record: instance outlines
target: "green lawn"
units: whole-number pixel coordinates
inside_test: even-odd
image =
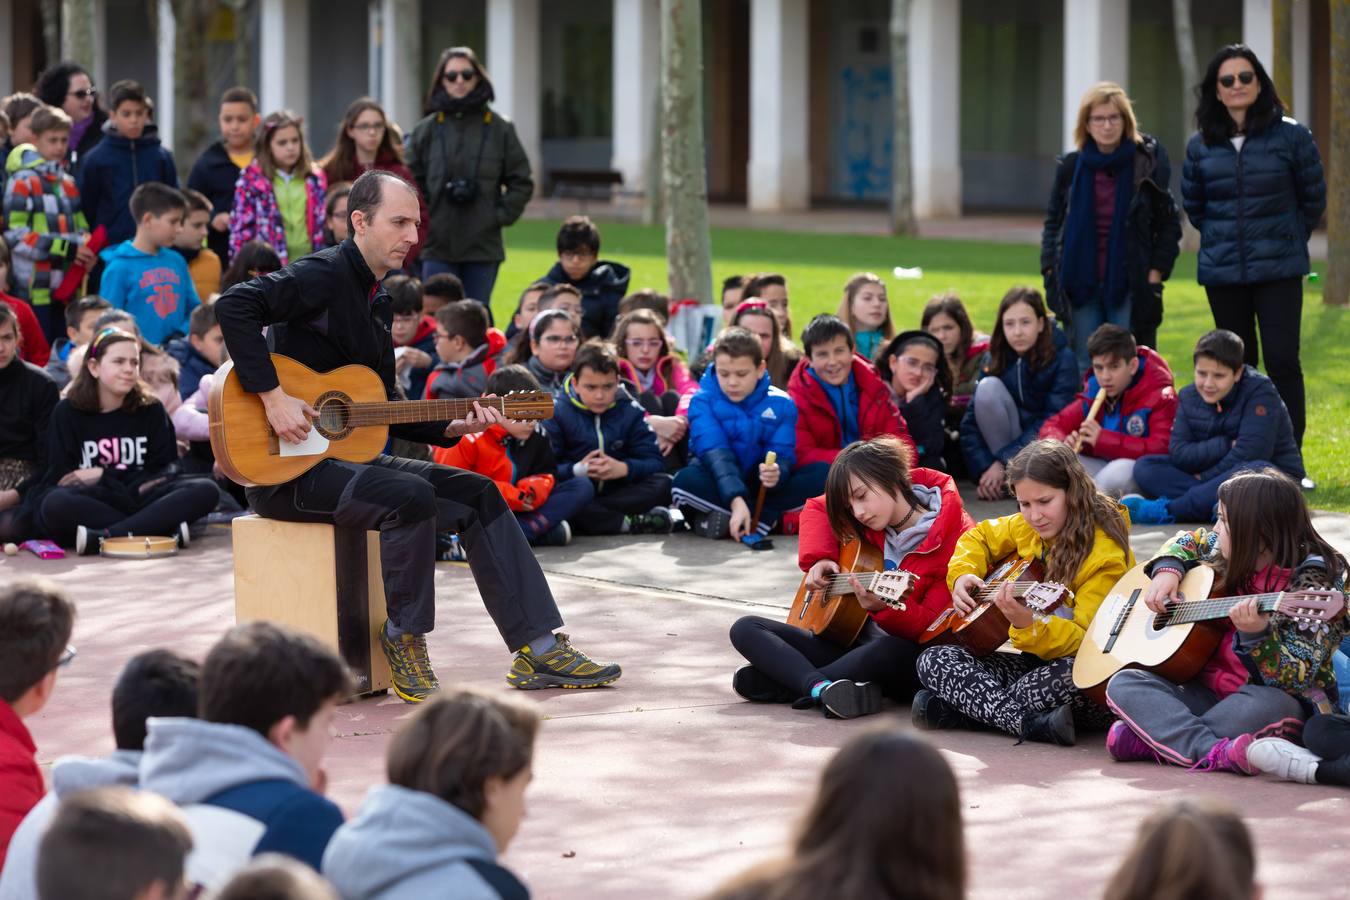
[[[845,280],[858,271],[873,271],[887,279],[893,318],[898,327],[917,326],[922,306],[932,294],[949,289],[957,291],[967,304],[977,328],[989,331],[1000,297],[1014,283],[1040,284],[1037,248],[978,242],[827,235],[721,229],[713,231],[714,281],[732,274],[759,271],[780,271],[789,278],[794,327],[799,329],[814,313],[836,310]],[[1307,382],[1309,425],[1305,443],[1305,462],[1320,487],[1310,498],[1317,508],[1350,511],[1350,365],[1340,354],[1350,354],[1350,310],[1322,306],[1320,286],[1311,283],[1306,294],[1303,316],[1303,365]],[[1195,254],[1183,254],[1165,292],[1166,313],[1158,348],[1173,366],[1180,386],[1191,381],[1189,353],[1196,337],[1213,325],[1203,290],[1195,282]],[[494,311],[499,321],[507,320],[522,289],[554,264],[555,221],[521,221],[507,231],[508,256],[495,291]],[[604,258],[620,261],[633,268],[632,289],[649,286],[667,290],[663,229],[657,227],[603,223]],[[896,281],[889,274],[896,265],[923,267],[924,275],[920,280]]]

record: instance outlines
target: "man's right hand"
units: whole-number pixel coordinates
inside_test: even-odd
[[[259,395],[264,404],[269,424],[278,436],[289,443],[296,444],[303,442],[313,426],[313,422],[318,416],[317,411],[304,401],[286,394],[280,386]]]

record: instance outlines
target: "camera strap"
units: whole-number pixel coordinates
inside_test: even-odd
[[[479,149],[471,178],[474,183],[476,183],[481,165],[481,161],[483,154],[487,137],[488,127],[492,118],[492,114],[490,110],[484,109],[483,123]]]

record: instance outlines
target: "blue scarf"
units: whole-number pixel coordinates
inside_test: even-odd
[[[1094,178],[1097,171],[1111,172],[1116,176],[1115,206],[1108,238],[1104,283],[1100,286],[1107,309],[1119,307],[1127,297],[1126,264],[1126,220],[1133,190],[1133,163],[1136,146],[1132,140],[1124,140],[1112,154],[1103,154],[1090,137],[1078,155],[1071,184],[1067,216],[1065,222],[1060,276],[1061,284],[1074,307],[1083,306],[1094,298],[1099,290],[1097,262],[1097,239]]]
[[[833,408],[841,429],[841,449],[859,440],[860,432],[858,421],[859,400],[854,376],[851,371],[844,385],[834,386],[827,383],[812,371],[813,376],[824,391]]]

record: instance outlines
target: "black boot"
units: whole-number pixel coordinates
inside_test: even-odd
[[[797,697],[794,692],[778,684],[752,665],[747,665],[737,670],[733,677],[733,690],[742,698],[752,702],[765,703],[790,703]]]
[[[921,689],[914,694],[911,713],[913,726],[921,730],[978,730],[980,727],[978,723],[928,689]]]
[[[879,684],[872,682],[855,682],[847,680],[832,681],[821,691],[818,699],[827,718],[850,719],[879,713],[881,709],[882,693]]]
[[[1028,741],[1058,744],[1062,746],[1074,746],[1076,738],[1072,709],[1069,703],[1047,711],[1027,714],[1023,720],[1019,742]]]

